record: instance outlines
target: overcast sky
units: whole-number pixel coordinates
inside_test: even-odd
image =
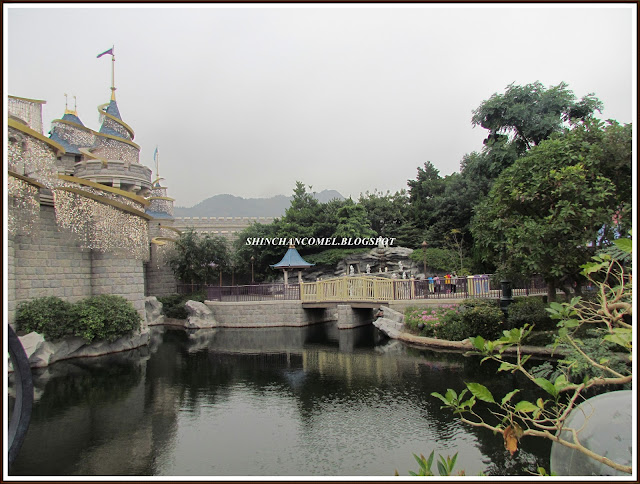
[[[197,6],[193,8],[153,5],[119,9],[117,5],[32,7],[26,4],[4,5],[5,94],[44,100],[43,117],[46,134],[52,120],[63,116],[66,92],[72,109],[75,94],[79,117],[88,128],[99,129],[97,106],[110,100],[111,58],[95,56],[115,45],[117,101],[123,121],[135,130],[135,142],[141,146],[140,162],[155,170],[153,154],[157,145],[160,155],[160,173],[177,205],[189,207],[210,196],[227,193],[248,198],[291,193],[297,179],[315,190],[332,189],[355,198],[367,190],[401,190],[427,160],[433,162],[443,176],[458,170],[463,155],[481,149],[486,132],[470,123],[472,111],[495,92],[503,92],[509,83],[524,84],[539,81],[548,87],[566,81],[578,98],[592,92],[604,103],[603,117],[631,123],[636,116],[636,5],[527,5],[333,5]]]

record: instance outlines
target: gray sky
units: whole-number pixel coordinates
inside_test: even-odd
[[[612,118],[627,123],[636,119],[636,5],[577,4],[560,8],[553,5],[349,5],[198,6],[194,7],[150,5],[146,8],[122,8],[109,3],[88,8],[58,5],[48,8],[4,4],[5,94],[44,100],[43,118],[47,133],[51,121],[64,115],[64,93],[69,94],[70,109],[76,95],[79,118],[91,129],[99,129],[97,106],[110,100],[111,56],[95,57],[115,44],[117,101],[123,119],[136,133],[134,141],[141,146],[140,162],[155,170],[153,153],[157,144],[160,155],[160,173],[177,205],[191,206],[215,194],[227,193],[248,198],[290,194],[298,179],[315,190],[334,189],[355,199],[365,190],[402,190],[426,160],[433,162],[443,176],[458,170],[463,154],[480,150],[486,131],[471,126],[472,109],[511,83],[527,84],[538,80],[548,87],[565,80],[578,98],[592,91],[604,104],[603,119]]]

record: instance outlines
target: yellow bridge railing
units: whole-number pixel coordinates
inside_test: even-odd
[[[396,280],[378,277],[343,276],[320,281],[301,284],[300,293],[301,301],[306,302],[347,301],[387,301],[401,299],[413,299],[415,288],[412,280]]]

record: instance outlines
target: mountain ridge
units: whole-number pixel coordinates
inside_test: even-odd
[[[174,206],[174,217],[244,217],[248,216],[255,217],[282,217],[290,204],[292,196],[278,195],[266,198],[244,198],[229,194],[219,194],[208,198],[191,207]],[[332,199],[345,199],[337,190],[324,190],[312,194],[320,203],[325,203]]]

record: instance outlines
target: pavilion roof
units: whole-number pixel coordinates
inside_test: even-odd
[[[271,265],[272,268],[281,269],[298,269],[307,268],[315,265],[304,260],[299,254],[295,247],[290,246],[281,261],[276,264]]]

